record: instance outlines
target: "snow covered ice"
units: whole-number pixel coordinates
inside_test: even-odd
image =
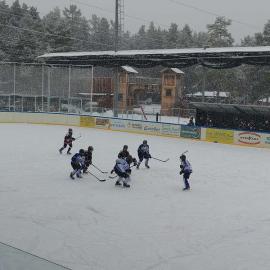
[[[112,169],[118,153],[124,144],[128,144],[131,155],[136,155],[137,147],[147,138],[152,156],[171,159],[165,164],[151,159],[149,164],[151,169],[145,169],[142,163],[140,170],[132,169],[131,189],[125,189],[114,186],[115,180],[110,179],[101,183],[89,175],[84,175],[83,179],[70,180],[69,176],[70,170],[70,156],[57,152],[69,127],[19,124],[1,124],[1,164],[0,197],[0,241],[73,269],[79,270],[100,269],[104,270],[149,269],[202,270],[255,269],[266,270],[270,268],[269,254],[270,242],[270,213],[269,209],[270,195],[270,169],[269,162],[270,150],[250,148],[179,139],[140,135],[83,128],[73,128],[75,137],[81,133],[82,137],[74,142],[73,153],[81,148],[85,149],[90,145],[94,146],[93,159],[94,164],[107,171]],[[183,183],[179,171],[179,154],[188,149],[187,157],[192,164],[193,170],[190,181],[192,191],[182,192]],[[92,167],[92,173],[104,177]]]

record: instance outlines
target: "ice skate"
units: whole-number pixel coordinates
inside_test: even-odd
[[[131,186],[129,184],[125,183],[124,182],[123,187],[125,187],[129,188]]]

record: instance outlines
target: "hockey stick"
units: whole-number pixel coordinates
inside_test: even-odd
[[[119,176],[117,175],[113,176],[109,176],[110,179],[113,179]]]
[[[185,151],[180,155],[183,155],[189,152],[188,151],[187,149],[186,151]]]
[[[82,137],[81,134],[79,136],[74,138],[76,140]]]
[[[107,180],[105,179],[103,179],[99,178],[95,175],[88,171],[86,172],[88,173],[98,180],[98,181],[103,182]]]
[[[162,162],[166,162],[170,159],[168,158],[165,160],[163,160],[153,157],[152,158],[152,159]]]
[[[104,174],[105,174],[109,173],[107,171],[103,171],[99,168],[93,164],[90,164],[100,172]]]

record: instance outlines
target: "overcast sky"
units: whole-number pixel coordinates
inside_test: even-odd
[[[238,42],[247,35],[262,31],[265,23],[270,19],[270,0],[259,0],[255,1],[249,0],[124,0],[125,22],[125,29],[135,33],[142,24],[148,25],[150,21],[154,21],[155,25],[159,25],[163,28],[168,28],[171,22],[175,22],[181,27],[185,24],[189,24],[194,31],[206,31],[206,25],[214,22],[216,16],[213,14],[221,15],[233,20],[230,30],[234,39]],[[57,6],[61,8],[68,6],[75,3],[81,10],[84,16],[89,18],[93,14],[112,19],[114,18],[114,10],[115,0],[26,0],[19,2],[37,7],[41,14],[44,15]],[[7,0],[7,4],[11,4],[14,0]]]

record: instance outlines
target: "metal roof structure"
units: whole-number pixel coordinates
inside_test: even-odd
[[[191,102],[191,103],[195,108],[205,112],[216,113],[222,113],[226,114],[227,113],[236,114],[257,115],[266,116],[270,116],[270,106],[264,106],[248,105],[232,104],[212,103],[195,102]]]
[[[270,65],[270,46],[264,46],[260,47],[235,47],[213,48],[200,48],[178,49],[143,50],[127,50],[114,52],[114,51],[81,52],[49,53],[39,56],[38,59],[48,64],[86,65],[110,67],[123,66],[131,66],[141,68],[159,66],[174,68],[183,68],[199,64],[211,68],[220,69],[236,67],[242,64],[259,65]]]
[[[185,95],[188,97],[203,97],[203,96],[211,98],[218,97],[226,98],[230,96],[230,92],[226,92],[222,91],[218,92],[219,91],[204,91],[204,93],[202,92],[198,92],[187,94]]]

